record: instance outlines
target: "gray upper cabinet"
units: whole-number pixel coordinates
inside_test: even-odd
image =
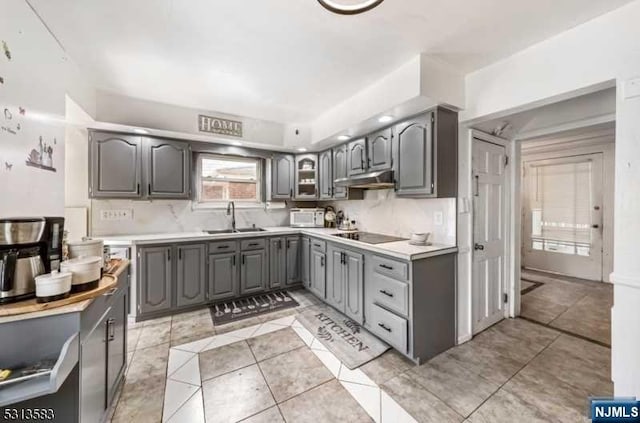
[[[293,196],[295,172],[295,159],[293,155],[279,154],[272,157],[271,162],[271,199],[291,199]]]
[[[295,156],[295,179],[294,196],[296,200],[318,200],[318,156],[315,154],[305,154]]]
[[[332,154],[332,150],[328,150],[319,154],[318,163],[319,161],[319,199],[331,199],[333,196],[333,172],[332,165],[333,159]]]
[[[325,298],[326,278],[325,253],[312,249],[311,254],[310,285],[310,290],[317,296],[324,299]]]
[[[397,136],[396,149],[397,147],[396,190],[399,195],[431,195],[434,191],[434,149],[432,125],[432,114],[430,113],[399,124],[396,131]]]
[[[145,162],[147,184],[146,187],[148,196],[155,198],[162,198],[185,199],[190,197],[190,171],[191,153],[189,144],[184,142],[171,141],[159,139],[147,139],[145,149]]]
[[[285,244],[282,237],[269,238],[269,284],[270,288],[278,288],[284,285],[286,277],[286,256],[284,248]]]
[[[374,171],[392,169],[392,128],[386,128],[384,129],[372,134],[367,137],[368,159],[368,171]]]
[[[260,292],[266,289],[267,283],[267,266],[265,250],[261,249],[260,250],[244,251],[240,252],[241,262],[241,266],[240,294],[246,294]]]
[[[301,242],[301,278],[302,282],[305,287],[309,287],[310,285],[310,249],[310,239],[307,237],[302,237]]]
[[[352,176],[365,173],[367,169],[367,147],[366,138],[363,138],[347,143],[347,170],[348,176]]]
[[[236,264],[237,262],[237,252],[231,252],[229,253],[213,254],[209,256],[209,299],[214,300],[221,300],[235,297],[238,293],[237,275],[238,275]]]
[[[152,247],[142,247],[139,249],[138,274],[139,296],[139,310],[140,314],[167,310],[171,308],[172,304],[172,281],[173,277],[172,266],[172,246],[154,246]]]
[[[345,249],[344,256],[344,311],[346,315],[362,324],[364,315],[363,310],[363,302],[364,296],[363,292],[364,286],[364,255],[346,250]]]
[[[396,125],[394,129],[394,144],[395,156],[394,165],[397,195],[415,197],[457,197],[457,130],[458,124],[457,113],[443,108],[439,107]]]
[[[346,178],[348,177],[347,165],[347,146],[348,145],[344,144],[333,148],[333,178],[334,180]],[[333,197],[336,199],[346,199],[348,196],[348,189],[345,187],[339,187],[335,186],[333,193]]]
[[[291,286],[297,284],[301,281],[301,251],[300,238],[297,236],[286,237],[286,265],[285,286]]]
[[[91,164],[89,189],[91,198],[136,198],[141,196],[142,172],[142,140],[140,136],[125,135],[97,132],[91,132],[89,136],[90,142],[90,160]]]
[[[206,253],[204,244],[188,244],[186,245],[178,245],[176,248],[177,252],[176,305],[177,307],[181,307],[202,304],[206,301]]]

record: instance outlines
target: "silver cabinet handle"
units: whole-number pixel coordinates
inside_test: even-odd
[[[107,325],[108,339],[109,343],[115,339],[115,326],[114,328],[115,319],[110,317],[107,321]]]
[[[474,196],[478,197],[479,195],[479,175],[476,175],[474,176],[475,180],[475,191]]]

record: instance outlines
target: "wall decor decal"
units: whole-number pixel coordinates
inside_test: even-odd
[[[49,145],[44,141],[42,135],[39,138],[39,144],[37,149],[32,149],[30,153],[27,157],[26,164],[28,166],[37,168],[53,172],[56,172],[56,170],[53,166],[53,147]],[[57,144],[57,140],[58,139],[54,138],[54,144]]]
[[[5,162],[5,170],[10,171],[12,170],[13,166],[13,164],[11,163]]]
[[[5,57],[9,60],[13,59],[12,58],[10,50],[6,42],[3,40],[2,42],[2,46]]]
[[[5,119],[10,120],[11,120],[13,116],[9,109],[7,108],[5,108],[4,111],[4,115]]]

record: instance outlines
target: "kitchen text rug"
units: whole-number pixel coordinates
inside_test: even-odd
[[[273,293],[253,296],[239,300],[217,303],[210,307],[211,316],[215,327],[216,326],[275,311],[278,311],[299,306],[299,303],[291,297],[287,291],[282,291]]]
[[[345,365],[352,370],[374,359],[390,348],[389,346],[367,331],[356,322],[329,306],[320,305],[309,308],[297,315],[296,319]]]

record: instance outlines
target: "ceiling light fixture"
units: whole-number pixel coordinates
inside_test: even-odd
[[[393,120],[393,116],[387,115],[382,115],[384,116],[380,116],[378,120],[381,123],[385,123],[389,122]]]
[[[140,134],[148,134],[149,132],[148,130],[137,128],[133,129],[134,132]]]
[[[372,9],[381,4],[384,0],[363,0],[355,2],[343,0],[318,0],[319,3],[326,9],[334,13],[345,15],[353,15],[362,13]]]
[[[348,135],[340,135],[339,137],[338,135],[338,140],[342,141],[346,141],[350,139],[350,136]]]
[[[301,147],[297,149],[297,151],[301,152],[305,152],[308,150],[306,149],[307,148]]]

